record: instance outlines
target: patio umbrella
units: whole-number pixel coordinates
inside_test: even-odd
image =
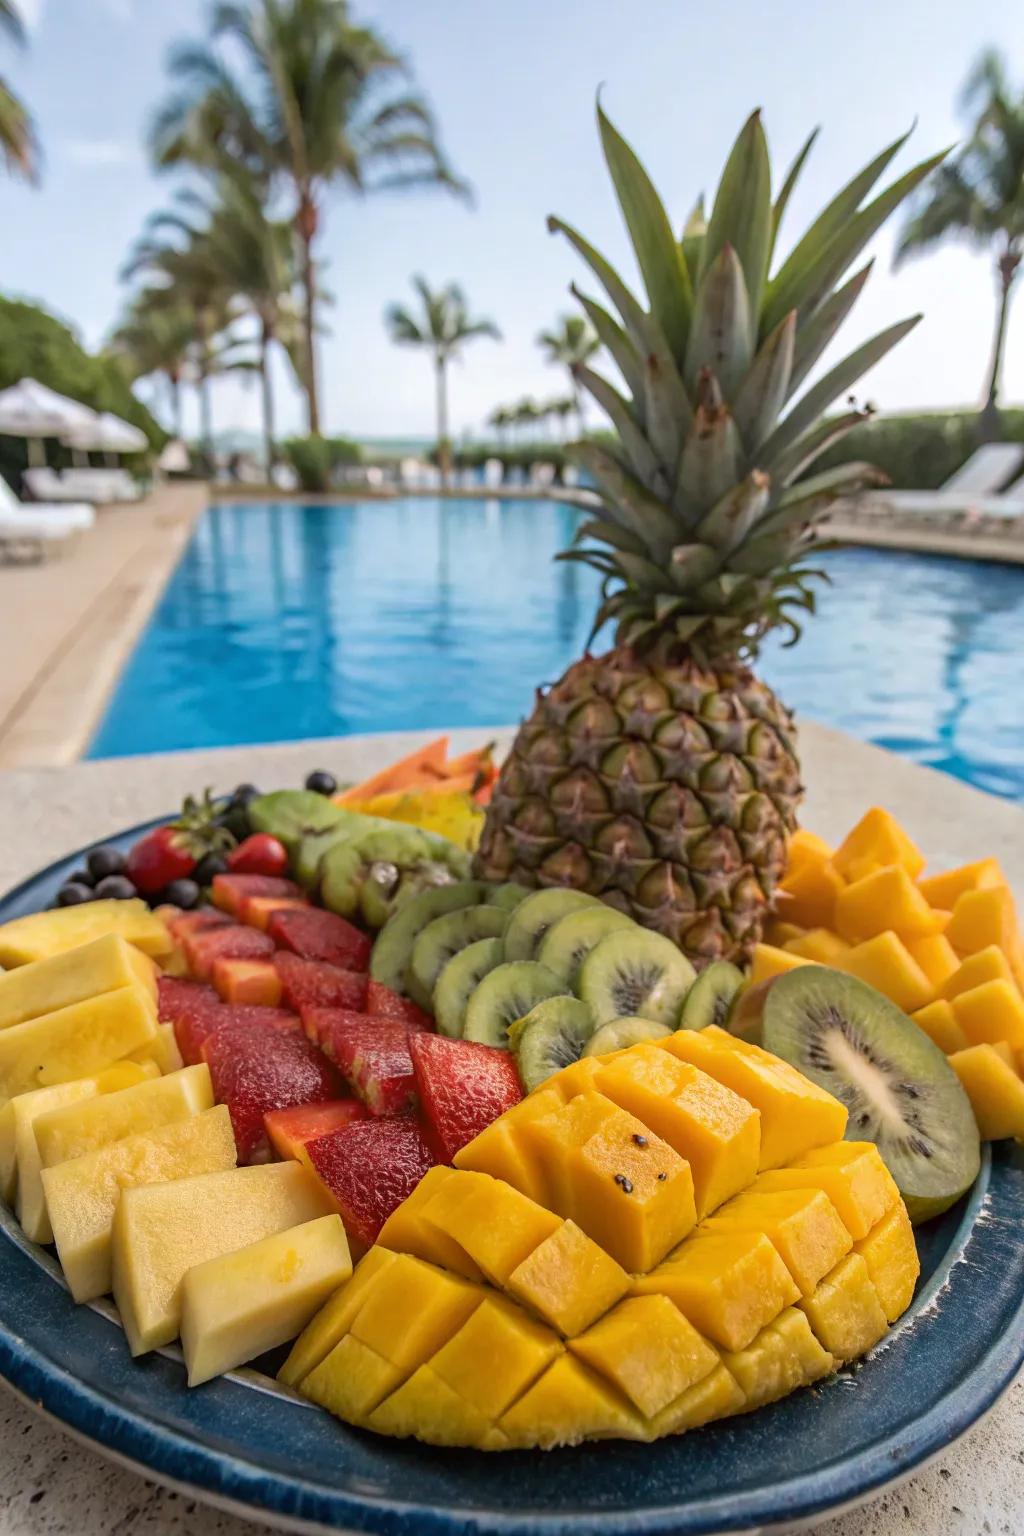
[[[88,407],[56,392],[34,380],[26,378],[0,393],[0,434],[27,438],[30,463],[37,466],[46,463],[40,440],[47,438],[62,438],[96,420],[96,414]]]
[[[148,438],[140,429],[109,412],[103,412],[74,430],[65,434],[62,441],[73,450],[102,450],[109,460],[112,455],[142,452],[148,448]]]

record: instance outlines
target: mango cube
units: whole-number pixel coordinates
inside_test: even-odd
[[[865,1353],[885,1335],[888,1323],[865,1261],[857,1252],[845,1257],[819,1285],[813,1295],[799,1302],[820,1344],[839,1361],[851,1360]]]
[[[407,1255],[401,1255],[380,1274],[352,1321],[349,1334],[395,1366],[404,1377],[426,1362],[465,1322],[485,1297],[481,1287]],[[403,1318],[404,1327],[395,1327],[398,1316]]]
[[[709,1233],[763,1232],[776,1249],[803,1296],[811,1295],[819,1282],[852,1247],[853,1240],[834,1207],[823,1191],[806,1189],[764,1193],[746,1192],[728,1202],[701,1229]]]
[[[844,958],[839,968],[875,987],[908,1014],[919,1009],[934,998],[935,989],[925,973],[910,954],[906,946],[894,932],[887,931],[853,947]]]
[[[633,1295],[665,1294],[699,1331],[724,1349],[739,1350],[747,1347],[761,1329],[785,1307],[800,1299],[799,1289],[772,1243],[761,1232],[700,1232],[693,1235],[660,1266],[633,1281]]]
[[[749,975],[749,985],[752,987],[794,969],[812,962],[804,957],[792,953],[787,950],[765,943],[758,943],[754,950]]]
[[[457,1241],[435,1224],[424,1220],[425,1207],[457,1174],[457,1170],[437,1164],[427,1172],[411,1195],[388,1217],[376,1241],[380,1248],[406,1253],[444,1269],[449,1269],[471,1280],[483,1279],[482,1272]]]
[[[718,1352],[696,1330],[665,1295],[650,1295],[627,1298],[580,1336],[570,1341],[570,1350],[600,1374],[605,1375],[646,1418],[653,1417],[706,1376],[720,1363]]]
[[[116,934],[145,954],[158,959],[171,953],[174,946],[166,927],[141,899],[126,900],[101,900],[35,913],[0,926],[0,966],[11,969],[52,957],[101,937]]]
[[[931,906],[936,909],[951,912],[960,896],[969,891],[1007,885],[1006,878],[997,859],[986,858],[943,873],[918,880],[919,889]]]
[[[991,981],[1005,981],[1016,988],[1015,978],[1009,960],[1003,950],[994,945],[990,945],[967,956],[947,979],[941,990],[942,997],[951,1001],[962,993]]]
[[[807,864],[820,864],[828,862],[832,859],[832,850],[829,844],[821,837],[803,828],[798,828],[788,839],[786,847],[786,870],[788,874]]]
[[[508,1291],[532,1310],[546,1323],[561,1333],[571,1337],[583,1331],[627,1292],[630,1284],[629,1276],[612,1258],[571,1221],[565,1221],[554,1234],[543,1242],[509,1277]]]
[[[939,931],[940,922],[903,867],[893,865],[877,870],[846,886],[837,899],[835,909],[835,926],[840,935],[853,945],[891,930],[906,942],[933,935]]]
[[[742,1410],[744,1406],[743,1394],[736,1379],[724,1364],[719,1364],[708,1376],[682,1393],[678,1399],[648,1421],[648,1438],[652,1439],[667,1435],[680,1434]]]
[[[4,1029],[120,988],[137,984],[147,989],[155,1005],[156,998],[156,978],[153,962],[115,933],[105,935],[78,947],[0,974],[0,1029]]]
[[[761,1114],[759,1170],[780,1166],[809,1150],[843,1138],[848,1115],[845,1106],[790,1065],[753,1044],[732,1035],[715,1025],[701,1030],[680,1030],[662,1042],[662,1048],[678,1059],[692,1064],[739,1095]]]
[[[934,988],[946,995],[945,988],[960,966],[958,955],[943,933],[936,933],[907,943],[908,952],[925,974]]]
[[[488,1295],[447,1343],[431,1358],[430,1367],[435,1376],[473,1408],[492,1420],[498,1418],[564,1349],[558,1335],[526,1315],[520,1307],[499,1296]]]
[[[920,850],[892,815],[882,807],[872,807],[858,822],[837,849],[833,857],[834,868],[846,880],[854,880],[872,866],[878,867],[896,865],[904,869],[911,879],[918,879],[925,865],[925,860]]]
[[[172,1342],[180,1331],[183,1279],[194,1266],[245,1247],[264,1238],[331,1213],[330,1203],[316,1179],[296,1162],[237,1168],[222,1162],[220,1169],[192,1170],[163,1182],[125,1188],[118,1203],[112,1236],[114,1296],[133,1356]],[[156,1135],[170,1136],[226,1113],[224,1105],[180,1127],[170,1127]],[[74,1165],[64,1164],[43,1176],[48,1177]],[[111,1148],[92,1155],[99,1159],[115,1149]]]
[[[920,1272],[920,1264],[910,1218],[902,1201],[889,1211],[855,1247],[855,1251],[864,1259],[871,1280],[888,1323],[894,1321],[909,1307]]]
[[[832,1146],[810,1152],[787,1167],[759,1175],[751,1192],[777,1192],[781,1190],[819,1188],[828,1196],[855,1242],[864,1237],[889,1210],[900,1202],[899,1192],[875,1145],[867,1142],[842,1141]]]
[[[981,1043],[951,1054],[949,1060],[969,1097],[982,1140],[997,1140],[1009,1137],[1024,1141],[1024,1080],[991,1043]]]
[[[403,1381],[402,1370],[348,1332],[299,1384],[302,1395],[350,1423],[365,1424],[372,1413]]]
[[[787,872],[780,883],[775,911],[780,919],[806,928],[833,927],[837,900],[844,889],[844,881],[832,862],[806,862]]]
[[[937,999],[931,1003],[913,1013],[911,1017],[936,1045],[947,1054],[966,1047],[970,1043],[956,1019],[951,1002],[944,999]]]
[[[844,938],[825,928],[816,928],[807,931],[788,941],[783,947],[790,953],[818,964],[829,966],[836,966],[841,958],[848,952],[850,945]]]
[[[644,1422],[617,1392],[573,1355],[565,1354],[558,1357],[539,1379],[502,1417],[500,1425],[512,1444],[537,1445],[544,1449],[578,1444],[587,1439],[611,1436],[641,1440],[646,1438]]]
[[[947,938],[959,955],[964,956],[972,954],[993,945],[1009,954],[1018,938],[1017,920],[1012,894],[1007,886],[992,886],[966,892],[957,899],[946,932]]]
[[[611,1060],[596,1080],[601,1092],[642,1121],[691,1165],[697,1216],[701,1218],[750,1182],[757,1170],[760,1154],[760,1115],[755,1108],[731,1089],[699,1069],[652,1045],[636,1047]]]
[[[834,1369],[834,1359],[815,1337],[804,1313],[793,1307],[786,1309],[760,1332],[752,1343],[743,1351],[725,1353],[722,1361],[737,1382],[744,1396],[744,1411],[749,1411],[779,1399],[795,1389],[813,1383]]]
[[[546,1087],[532,1093],[500,1117],[457,1153],[453,1161],[456,1168],[487,1173],[506,1182],[538,1203],[546,1204],[546,1189],[544,1173],[537,1161],[531,1144],[521,1134],[523,1127],[557,1109],[563,1101],[559,1093]]]
[[[367,1427],[377,1432],[400,1438],[417,1433],[429,1433],[432,1444],[443,1445],[473,1445],[482,1447],[494,1428],[491,1418],[452,1388],[430,1364],[417,1367],[412,1375],[383,1400],[367,1417]]]
[[[422,1222],[427,1227],[436,1229],[455,1242],[490,1282],[499,1287],[506,1284],[510,1275],[542,1242],[560,1227],[559,1217],[502,1182],[483,1174],[452,1170],[452,1175],[422,1208]]]
[[[328,1297],[352,1273],[351,1257],[340,1216],[326,1215],[191,1267],[182,1282],[181,1338],[190,1386],[198,1385],[294,1338]]]
[[[103,1069],[152,1038],[156,1031],[156,1012],[150,991],[139,982],[134,983],[40,1016],[0,1031],[0,1102],[36,1088],[71,1081]]]
[[[278,1378],[285,1386],[296,1387],[313,1371],[349,1331],[353,1319],[381,1273],[396,1260],[396,1254],[374,1245],[360,1261],[351,1279],[341,1285],[307,1326],[296,1342],[278,1374]]]
[[[958,995],[952,1002],[954,1016],[971,1044],[1007,1042],[1013,1050],[1024,1048],[1024,999],[1013,984],[1002,980],[986,982]]]
[[[213,1091],[208,1068],[202,1064],[97,1097],[86,1096],[87,1103],[70,1103],[50,1109],[40,1116],[35,1127],[43,1167],[51,1167],[131,1136],[149,1132],[166,1125],[176,1124],[213,1107]]]

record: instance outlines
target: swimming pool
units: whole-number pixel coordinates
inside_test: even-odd
[[[409,499],[330,506],[267,504],[213,506],[205,514],[119,682],[87,755],[94,758],[199,747],[413,728],[506,724],[528,711],[536,683],[556,678],[584,644],[596,603],[597,576],[585,568],[551,560],[571,539],[578,514],[555,501]],[[800,645],[788,651],[769,640],[760,670],[800,714],[831,724],[1000,795],[1024,800],[1024,708],[1019,679],[1024,646],[1024,569],[878,551],[845,550],[822,556],[832,578]]]

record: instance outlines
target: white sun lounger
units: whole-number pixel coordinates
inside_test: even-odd
[[[81,532],[91,529],[95,523],[95,509],[87,504],[24,504],[18,501],[0,476],[0,556],[5,563],[39,561]]]
[[[880,491],[876,500],[885,507],[901,514],[950,515],[961,513],[1014,516],[1024,511],[1024,487],[1019,482],[1005,498],[998,494],[1024,463],[1024,445],[1013,443],[988,444],[976,450],[961,468],[938,489],[931,491]]]

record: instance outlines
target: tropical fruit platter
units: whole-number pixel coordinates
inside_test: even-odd
[[[177,815],[84,849],[7,899],[0,927],[0,1182],[8,1238],[62,1282],[67,1347],[96,1351],[133,1415],[158,1396],[162,1421],[189,1423],[187,1463],[162,1464],[152,1436],[136,1459],[187,1482],[210,1442],[257,1421],[267,1462],[282,1475],[305,1454],[353,1471],[346,1503],[266,1499],[282,1517],[389,1530],[373,1498],[402,1478],[475,1480],[516,1452],[532,1453],[539,1502],[524,1530],[565,1501],[590,1442],[617,1442],[611,1522],[643,1507],[651,1530],[738,1529],[817,1511],[865,1493],[939,1448],[991,1402],[1020,1364],[1024,1263],[1024,948],[1013,894],[994,848],[938,869],[886,805],[852,807],[845,836],[829,843],[799,821],[802,783],[793,718],[751,668],[761,636],[814,607],[805,557],[834,498],[872,480],[866,464],[805,475],[815,456],[865,414],[821,416],[907,327],[865,345],[782,413],[855,300],[867,269],[837,287],[865,242],[928,165],[866,203],[896,144],[839,194],[769,280],[773,241],[801,159],[773,201],[759,119],[743,128],[707,221],[696,213],[678,243],[640,163],[602,115],[601,139],[648,293],[648,311],[579,234],[557,221],[619,311],[582,301],[632,394],[580,371],[616,427],[616,447],[580,446],[598,493],[571,554],[602,569],[614,644],[543,688],[502,763],[488,745],[453,758],[442,736],[355,784],[312,764],[303,787],[198,786]],[[758,1505],[757,1462],[805,1451],[818,1471],[858,1440],[901,1432],[900,1448],[819,1476],[810,1492]],[[690,1502],[689,1473],[737,1501],[727,1508]],[[0,1367],[26,1389],[33,1377],[0,1332]],[[914,1404],[914,1383],[940,1377],[949,1368],[934,1410]],[[237,1455],[220,1496],[242,1495]],[[0,1253],[0,1325],[12,1322]]]

